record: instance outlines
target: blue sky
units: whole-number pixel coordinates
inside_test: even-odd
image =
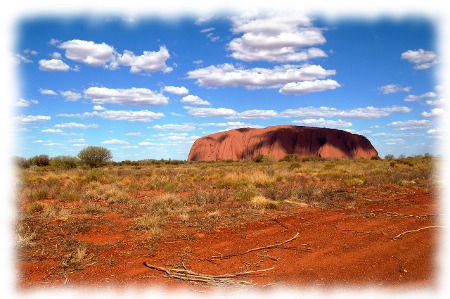
[[[420,16],[399,18],[380,17],[370,20],[362,18],[329,18],[292,11],[288,13],[256,11],[230,13],[216,12],[194,15],[181,15],[170,18],[157,15],[130,17],[118,15],[79,15],[23,18],[17,21],[14,49],[15,66],[18,71],[18,93],[14,118],[16,139],[14,154],[28,158],[38,154],[76,156],[79,151],[90,144],[111,149],[115,161],[147,159],[186,159],[193,141],[202,136],[219,131],[242,127],[262,127],[285,124],[335,128],[367,136],[382,157],[392,155],[441,154],[438,144],[443,132],[439,122],[445,111],[442,105],[442,85],[436,73],[443,59],[438,46],[437,25],[429,18]]]

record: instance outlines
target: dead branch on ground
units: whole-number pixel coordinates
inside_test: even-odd
[[[269,271],[274,269],[274,267],[260,270],[249,271],[241,272],[230,274],[212,275],[197,273],[187,269],[167,268],[160,267],[144,262],[144,264],[146,267],[166,273],[168,277],[176,279],[193,283],[199,283],[218,286],[219,285],[252,285],[252,283],[248,281],[240,280],[238,281],[231,279],[240,276],[246,276],[256,274],[263,272]]]
[[[394,240],[398,239],[403,235],[414,232],[416,232],[428,229],[435,228],[440,228],[443,226],[426,226],[428,227],[423,227],[415,230],[411,230],[405,231],[401,233],[394,237],[393,238]]]
[[[251,252],[252,252],[265,249],[279,248],[283,245],[294,240],[298,237],[299,233],[298,231],[295,236],[285,241],[266,246],[254,248],[241,253],[239,253],[224,255],[212,256],[213,259],[227,259],[235,256],[239,256],[247,254]]]

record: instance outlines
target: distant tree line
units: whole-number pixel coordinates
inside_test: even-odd
[[[112,160],[112,155],[110,150],[102,147],[94,146],[88,146],[80,151],[76,157],[72,156],[58,156],[50,158],[48,155],[43,154],[34,156],[28,159],[19,156],[14,157],[14,162],[16,166],[21,168],[38,167],[43,167],[48,166],[56,168],[60,168],[69,169],[74,168],[80,165],[86,165],[93,168],[95,167],[99,167],[104,165]]]
[[[34,156],[28,159],[17,156],[13,157],[15,166],[20,168],[41,167],[48,167],[65,169],[69,169],[84,165],[93,168],[99,167],[107,165],[130,166],[161,165],[177,165],[191,163],[197,163],[184,160],[147,159],[132,161],[134,160],[125,160],[118,162],[112,161],[112,155],[110,150],[102,147],[94,146],[88,146],[80,151],[77,156],[60,156],[50,157],[44,154]],[[279,161],[282,162],[297,162],[320,161],[327,159],[317,157],[301,157],[293,154],[289,154]],[[385,155],[384,160],[398,160],[397,162],[405,164],[409,164],[411,158],[431,158],[431,154],[427,154],[408,157],[404,155],[400,155],[396,158],[391,154]],[[270,156],[260,154],[251,161],[258,163],[264,162],[271,163],[276,161]],[[374,160],[382,160],[379,156],[371,158]],[[235,161],[225,161],[220,161],[231,163]]]

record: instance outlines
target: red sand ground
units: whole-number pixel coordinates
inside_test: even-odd
[[[94,224],[84,231],[80,229],[73,236],[74,240],[87,244],[87,257],[93,257],[92,262],[77,269],[67,269],[64,277],[61,263],[63,256],[57,254],[59,239],[70,232],[70,226],[62,226],[60,230],[47,231],[46,244],[41,244],[43,255],[36,254],[30,257],[26,250],[18,252],[16,261],[18,270],[17,285],[19,291],[86,287],[100,289],[110,287],[119,290],[123,288],[144,288],[160,287],[169,289],[210,290],[212,286],[196,285],[169,277],[163,272],[145,267],[144,262],[164,268],[186,268],[197,273],[208,274],[232,274],[238,272],[271,269],[258,274],[231,278],[235,281],[248,281],[256,285],[253,289],[267,289],[284,286],[297,288],[308,287],[331,288],[335,287],[362,288],[370,287],[399,290],[414,288],[436,288],[438,283],[436,257],[440,239],[437,193],[420,193],[416,190],[404,193],[378,192],[378,200],[359,206],[349,209],[322,209],[311,207],[300,207],[284,211],[269,211],[264,216],[237,226],[219,227],[211,231],[198,231],[192,228],[168,227],[162,238],[156,241],[156,249],[152,251],[142,244],[142,237],[130,228],[130,217],[123,213],[100,213],[96,215],[79,215],[87,218],[85,222]],[[244,254],[248,250],[276,244],[294,237],[298,231],[298,238],[279,247],[257,250]],[[225,259],[213,258],[214,255],[241,254]],[[54,254],[44,254],[52,251],[48,248],[54,248]]]

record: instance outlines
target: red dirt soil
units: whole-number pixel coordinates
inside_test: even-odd
[[[156,245],[153,251],[144,246],[139,246],[144,238],[131,229],[129,216],[118,213],[105,213],[86,217],[86,221],[97,223],[89,231],[76,233],[73,237],[87,245],[87,256],[95,256],[94,262],[64,273],[61,264],[63,255],[44,258],[29,258],[19,250],[16,263],[18,269],[17,286],[20,291],[87,287],[98,289],[108,288],[121,289],[135,288],[144,289],[156,287],[171,290],[175,288],[183,290],[212,290],[213,286],[184,282],[167,276],[164,272],[146,267],[143,262],[159,267],[187,269],[200,274],[230,274],[247,271],[267,270],[263,272],[231,278],[237,282],[242,281],[251,282],[256,290],[280,287],[357,288],[378,288],[399,290],[413,288],[436,288],[438,283],[436,258],[439,245],[440,226],[438,222],[436,194],[420,193],[416,190],[409,193],[385,193],[383,200],[377,200],[364,205],[343,209],[322,209],[311,207],[299,207],[284,211],[269,211],[264,216],[243,224],[200,231],[188,227],[168,226],[161,239],[155,241]],[[51,240],[57,240],[66,228],[48,233]],[[298,237],[282,245],[269,248],[260,248],[278,244],[293,237],[298,233]],[[57,247],[57,242],[45,246]]]

